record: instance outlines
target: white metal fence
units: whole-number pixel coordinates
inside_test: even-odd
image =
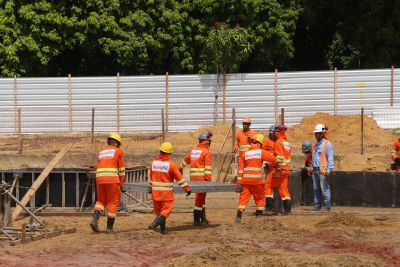
[[[355,113],[364,106],[383,128],[399,128],[400,106],[400,69],[333,71],[232,74],[226,75],[226,85],[222,75],[174,75],[140,76],[89,77],[34,78],[0,78],[0,133],[15,133],[18,126],[18,107],[22,111],[21,124],[23,133],[67,132],[86,132],[92,129],[92,108],[95,108],[95,132],[103,132],[162,131],[161,109],[165,110],[165,121],[169,131],[188,131],[197,129],[201,125],[209,125],[224,118],[231,119],[231,107],[236,109],[237,118],[253,117],[253,128],[266,128],[275,122],[281,108],[285,108],[285,120],[288,125],[298,123],[302,117],[302,113],[318,112],[341,113]]]

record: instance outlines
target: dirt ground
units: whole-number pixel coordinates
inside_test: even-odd
[[[400,266],[400,214],[399,209],[334,207],[330,213],[311,213],[306,210],[311,207],[296,207],[291,216],[268,216],[254,217],[255,206],[252,200],[245,214],[240,225],[234,223],[238,195],[234,193],[216,193],[207,195],[208,217],[211,223],[208,227],[191,227],[192,215],[190,209],[194,201],[192,196],[188,200],[182,195],[177,195],[173,212],[167,221],[167,234],[162,235],[157,231],[152,231],[146,228],[155,216],[151,213],[131,213],[125,217],[117,217],[115,226],[116,234],[97,233],[92,233],[88,224],[91,217],[41,217],[52,226],[76,226],[77,233],[64,235],[13,247],[0,242],[0,266],[211,266],[353,266]],[[105,218],[101,217],[100,227],[105,229]]]

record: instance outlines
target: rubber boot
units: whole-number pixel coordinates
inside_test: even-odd
[[[263,211],[261,210],[256,210],[255,215],[256,216],[261,216],[263,213]]]
[[[283,206],[284,212],[283,210],[283,215],[290,215],[291,213],[291,200],[289,199],[285,200],[283,200]]]
[[[93,214],[92,221],[91,219],[90,225],[91,229],[95,232],[99,232],[98,221],[101,215],[101,212],[99,210],[95,210]]]
[[[201,226],[201,222],[200,220],[202,215],[202,211],[200,210],[193,210],[193,226]]]
[[[269,215],[273,215],[274,213],[273,208],[274,210],[274,199],[269,197],[266,197],[266,201],[265,212],[264,214]]]
[[[115,219],[116,218],[112,218],[108,217],[107,220],[107,227],[106,232],[109,233],[114,233],[113,227]]]
[[[161,215],[158,215],[153,222],[149,225],[149,229],[155,230],[162,222],[165,217]]]
[[[241,211],[237,211],[236,219],[235,222],[237,223],[241,223],[241,220],[243,212]]]
[[[201,214],[200,221],[201,219],[201,225],[208,225],[209,223],[209,222],[206,217],[205,207],[204,209],[203,207]]]
[[[162,219],[160,225],[160,230],[161,234],[165,234],[166,232],[166,219],[165,217],[161,215],[162,217]]]

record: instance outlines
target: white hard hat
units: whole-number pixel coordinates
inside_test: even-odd
[[[321,124],[317,124],[315,127],[313,132],[315,133],[326,132],[327,128],[325,125]]]

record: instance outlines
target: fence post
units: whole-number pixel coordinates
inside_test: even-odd
[[[69,116],[69,133],[72,133],[72,95],[71,74],[68,74],[68,98]]]
[[[22,121],[21,123],[22,119],[21,108],[18,108],[18,130],[19,146],[19,154],[22,154],[23,150],[23,146],[22,131]]]
[[[231,148],[233,152],[234,145],[235,147],[236,139],[236,115],[235,108],[232,108],[232,148]]]
[[[14,125],[15,129],[14,133],[17,134],[18,132],[18,118],[17,101],[17,80],[15,75],[14,77]]]
[[[337,115],[337,69],[335,66],[334,71],[334,115]]]
[[[281,119],[280,117],[281,123],[279,124],[284,125],[285,125],[285,113],[284,115],[285,109],[283,108],[281,108]]]
[[[166,141],[165,140],[165,121],[164,114],[164,110],[162,107],[161,111],[161,115],[162,127],[162,142]]]
[[[165,117],[166,117],[165,124],[166,122],[165,128],[167,134],[169,130],[169,74],[170,73],[166,72],[166,108]]]
[[[394,102],[394,67],[392,64],[391,68],[391,72],[390,89],[390,106],[393,106]]]
[[[227,80],[226,73],[224,73],[223,80],[223,87],[224,85],[223,92],[223,122],[225,125],[226,121],[226,94]]]
[[[116,96],[117,98],[117,132],[119,135],[120,131],[120,75],[118,71],[117,76],[116,92],[117,96]]]
[[[274,80],[274,91],[275,91],[274,95],[275,95],[274,99],[275,113],[275,120],[277,119],[278,113],[278,71],[279,70],[275,69]]]
[[[95,119],[95,108],[92,108],[91,117],[92,115],[91,128],[91,142],[93,145],[94,141],[94,129],[95,125],[94,127]]]
[[[364,145],[363,147],[364,141],[364,108],[361,108],[361,143],[360,141],[361,145],[361,155],[365,154],[364,153]]]

